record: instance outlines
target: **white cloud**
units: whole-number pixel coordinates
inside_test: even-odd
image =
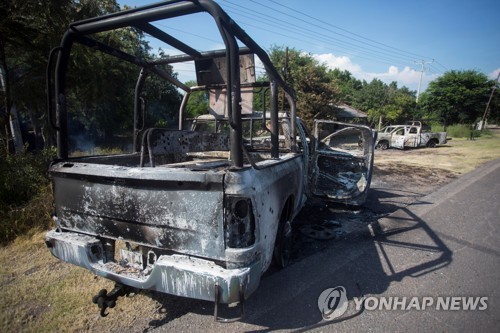
[[[330,68],[332,69],[337,68],[341,70],[348,70],[355,78],[369,82],[376,78],[388,84],[395,80],[398,84],[398,87],[406,86],[413,90],[417,90],[421,72],[417,70],[407,66],[401,70],[396,66],[393,65],[389,66],[386,72],[368,72],[363,70],[361,66],[355,63],[347,56],[336,56],[330,52],[326,54],[314,54],[313,57]],[[439,75],[433,74],[423,73],[421,91],[425,90],[429,82],[437,78]]]
[[[498,68],[494,70],[487,76],[492,79],[497,79],[498,76],[500,72],[500,68]]]
[[[362,72],[361,66],[353,63],[349,57],[345,56],[336,56],[330,52],[326,54],[314,54],[313,57],[321,63],[324,64],[330,68],[337,68],[341,70],[346,70],[350,72],[355,76]]]

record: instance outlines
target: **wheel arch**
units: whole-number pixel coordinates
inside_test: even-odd
[[[288,220],[292,220],[294,216],[293,216],[295,204],[295,196],[292,194],[290,194],[285,201],[281,210],[280,218],[280,222]]]
[[[439,142],[438,139],[434,138],[432,138],[427,142],[426,146],[432,148],[436,147],[437,146]]]

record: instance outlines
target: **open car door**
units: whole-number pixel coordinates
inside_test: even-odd
[[[312,157],[311,180],[310,185],[312,194],[317,197],[350,205],[361,205],[365,202],[372,177],[374,154],[374,132],[368,127],[363,125],[351,124],[322,120],[315,120],[314,129],[314,147]]]

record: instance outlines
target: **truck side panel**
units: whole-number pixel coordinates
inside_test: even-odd
[[[289,154],[289,156],[282,157],[282,163],[277,163],[271,160],[265,163],[276,164],[260,170],[250,168],[242,172],[234,173],[230,173],[226,179],[226,194],[229,196],[249,196],[254,206],[253,208],[257,229],[257,237],[260,244],[262,268],[264,272],[269,266],[272,259],[276,235],[283,208],[287,200],[293,200],[294,207],[292,214],[289,218],[292,219],[301,210],[302,200],[297,196],[304,192],[303,174],[304,170],[304,155],[300,154]],[[231,253],[230,250],[225,253]]]

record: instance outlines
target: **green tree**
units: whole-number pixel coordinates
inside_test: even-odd
[[[299,116],[311,127],[314,118],[323,119],[333,118],[332,106],[339,102],[340,91],[337,85],[328,74],[327,66],[321,64],[309,54],[304,53],[292,48],[289,51],[288,69],[286,77],[287,83],[295,90],[297,99],[297,111]],[[271,46],[270,58],[276,68],[285,68],[286,52],[284,47]]]
[[[186,107],[186,114],[188,118],[195,118],[200,115],[207,114],[209,107],[209,101],[208,92],[204,91],[198,91],[192,93],[189,98]],[[190,87],[196,86],[198,82],[194,81],[189,81],[184,84]]]
[[[340,89],[340,102],[350,105],[353,105],[354,100],[359,91],[363,88],[363,82],[355,78],[349,71],[345,70],[341,71],[340,69],[335,68],[328,73],[331,77],[333,81],[337,84]]]
[[[492,81],[491,80],[491,84],[492,90],[494,86],[495,88],[490,105],[489,107],[487,121],[491,123],[493,123],[500,124],[500,93],[499,88],[500,90],[500,85],[498,82]]]
[[[441,124],[445,126],[458,123],[473,123],[480,117],[484,111],[491,90],[492,82],[483,74],[475,70],[471,70],[457,71],[453,70],[446,73],[430,83],[426,91],[422,94],[421,105],[426,115],[430,118],[438,120]]]
[[[11,106],[15,106],[21,114],[21,118],[30,124],[36,135],[40,134],[41,128],[48,128],[45,113],[46,104],[45,87],[45,72],[49,50],[58,45],[63,34],[70,22],[90,17],[114,12],[120,9],[115,0],[82,0],[77,2],[69,0],[38,1],[33,0],[5,0],[0,3],[0,54],[1,72],[4,85],[2,90],[3,108],[1,120],[3,142],[8,142],[9,136],[3,129],[10,115]]]
[[[116,0],[54,0],[49,2],[33,0],[5,0],[0,3],[0,73],[2,77],[2,101],[0,124],[1,128],[0,135],[6,147],[12,134],[7,132],[11,107],[15,105],[25,123],[29,123],[36,133],[49,129],[46,115],[45,74],[48,52],[58,45],[70,22],[115,12],[121,9]],[[72,52],[68,82],[68,104],[70,108],[70,127],[84,130],[105,140],[114,132],[129,130],[132,126],[133,92],[139,69],[132,65],[96,51],[76,45]],[[156,122],[161,117],[166,117],[168,122],[177,117],[177,111],[172,110],[180,101],[179,93],[170,85],[152,75],[146,84],[144,96],[154,99],[147,104],[154,115],[149,119]],[[98,34],[92,37],[141,58],[150,59],[165,56],[152,54],[143,34],[138,30],[131,27]],[[164,71],[172,73],[171,66],[165,66]],[[167,110],[167,105],[173,106]]]
[[[1,91],[3,103],[0,124],[2,128],[2,140],[7,147],[12,134],[7,130],[11,109],[14,105],[21,112],[27,109],[32,112],[27,113],[35,124],[39,117],[43,112],[43,103],[39,103],[44,97],[43,89],[44,81],[44,74],[47,56],[52,44],[54,45],[53,34],[61,34],[63,30],[58,28],[62,25],[61,19],[65,17],[69,1],[59,0],[44,3],[37,1],[4,0],[0,4],[0,56],[2,83]]]
[[[368,113],[369,120],[373,124],[382,123],[400,123],[408,120],[420,118],[418,112],[416,112],[415,92],[411,91],[406,87],[398,88],[397,82],[393,81],[388,85],[376,78],[369,83],[363,81],[361,87],[353,92],[352,105]]]
[[[380,110],[388,101],[388,88],[385,83],[378,79],[374,79],[369,83],[364,80],[362,82],[362,87],[354,97],[353,100],[353,106],[367,112],[371,110]]]

